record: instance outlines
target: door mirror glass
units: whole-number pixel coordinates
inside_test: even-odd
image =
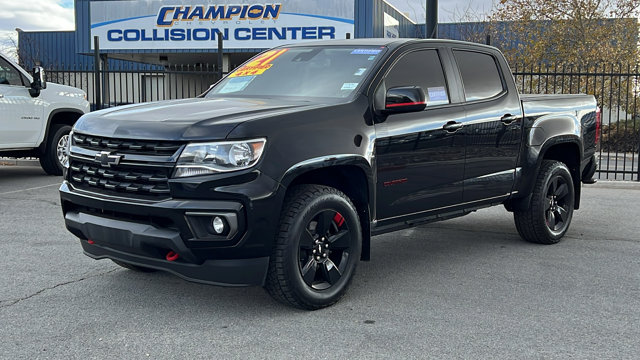
[[[405,86],[401,87],[395,87],[387,90],[385,102],[385,108],[384,112],[389,113],[397,113],[416,112],[424,110],[426,107],[426,103],[424,91],[418,86]]]

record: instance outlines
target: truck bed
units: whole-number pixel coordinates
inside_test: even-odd
[[[530,117],[530,116],[537,117],[549,114],[560,114],[564,113],[576,115],[581,112],[591,112],[595,110],[597,106],[595,99],[593,95],[581,94],[555,94],[549,95],[527,94],[520,94],[520,98],[522,103],[525,116]]]

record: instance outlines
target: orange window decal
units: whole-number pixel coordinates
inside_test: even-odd
[[[287,51],[289,49],[279,49],[277,50],[271,50],[264,53],[245,65],[237,69],[232,73],[228,76],[229,78],[246,76],[251,76],[260,75],[273,66],[272,61]]]

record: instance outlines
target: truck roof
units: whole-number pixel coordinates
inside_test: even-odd
[[[356,38],[358,39],[336,40],[325,40],[305,42],[296,44],[287,44],[282,47],[295,47],[318,46],[385,46],[391,48],[395,48],[405,44],[414,43],[445,44],[469,47],[482,47],[496,50],[495,47],[483,44],[460,41],[456,40],[440,39],[429,39],[407,38],[397,38],[393,39],[387,38]]]

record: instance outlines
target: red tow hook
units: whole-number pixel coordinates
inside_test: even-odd
[[[88,244],[92,244],[91,245],[95,244],[95,242],[93,240],[89,239],[87,240]]]
[[[169,251],[166,255],[166,260],[169,261],[174,261],[178,259],[179,258],[179,254],[173,251]]]

